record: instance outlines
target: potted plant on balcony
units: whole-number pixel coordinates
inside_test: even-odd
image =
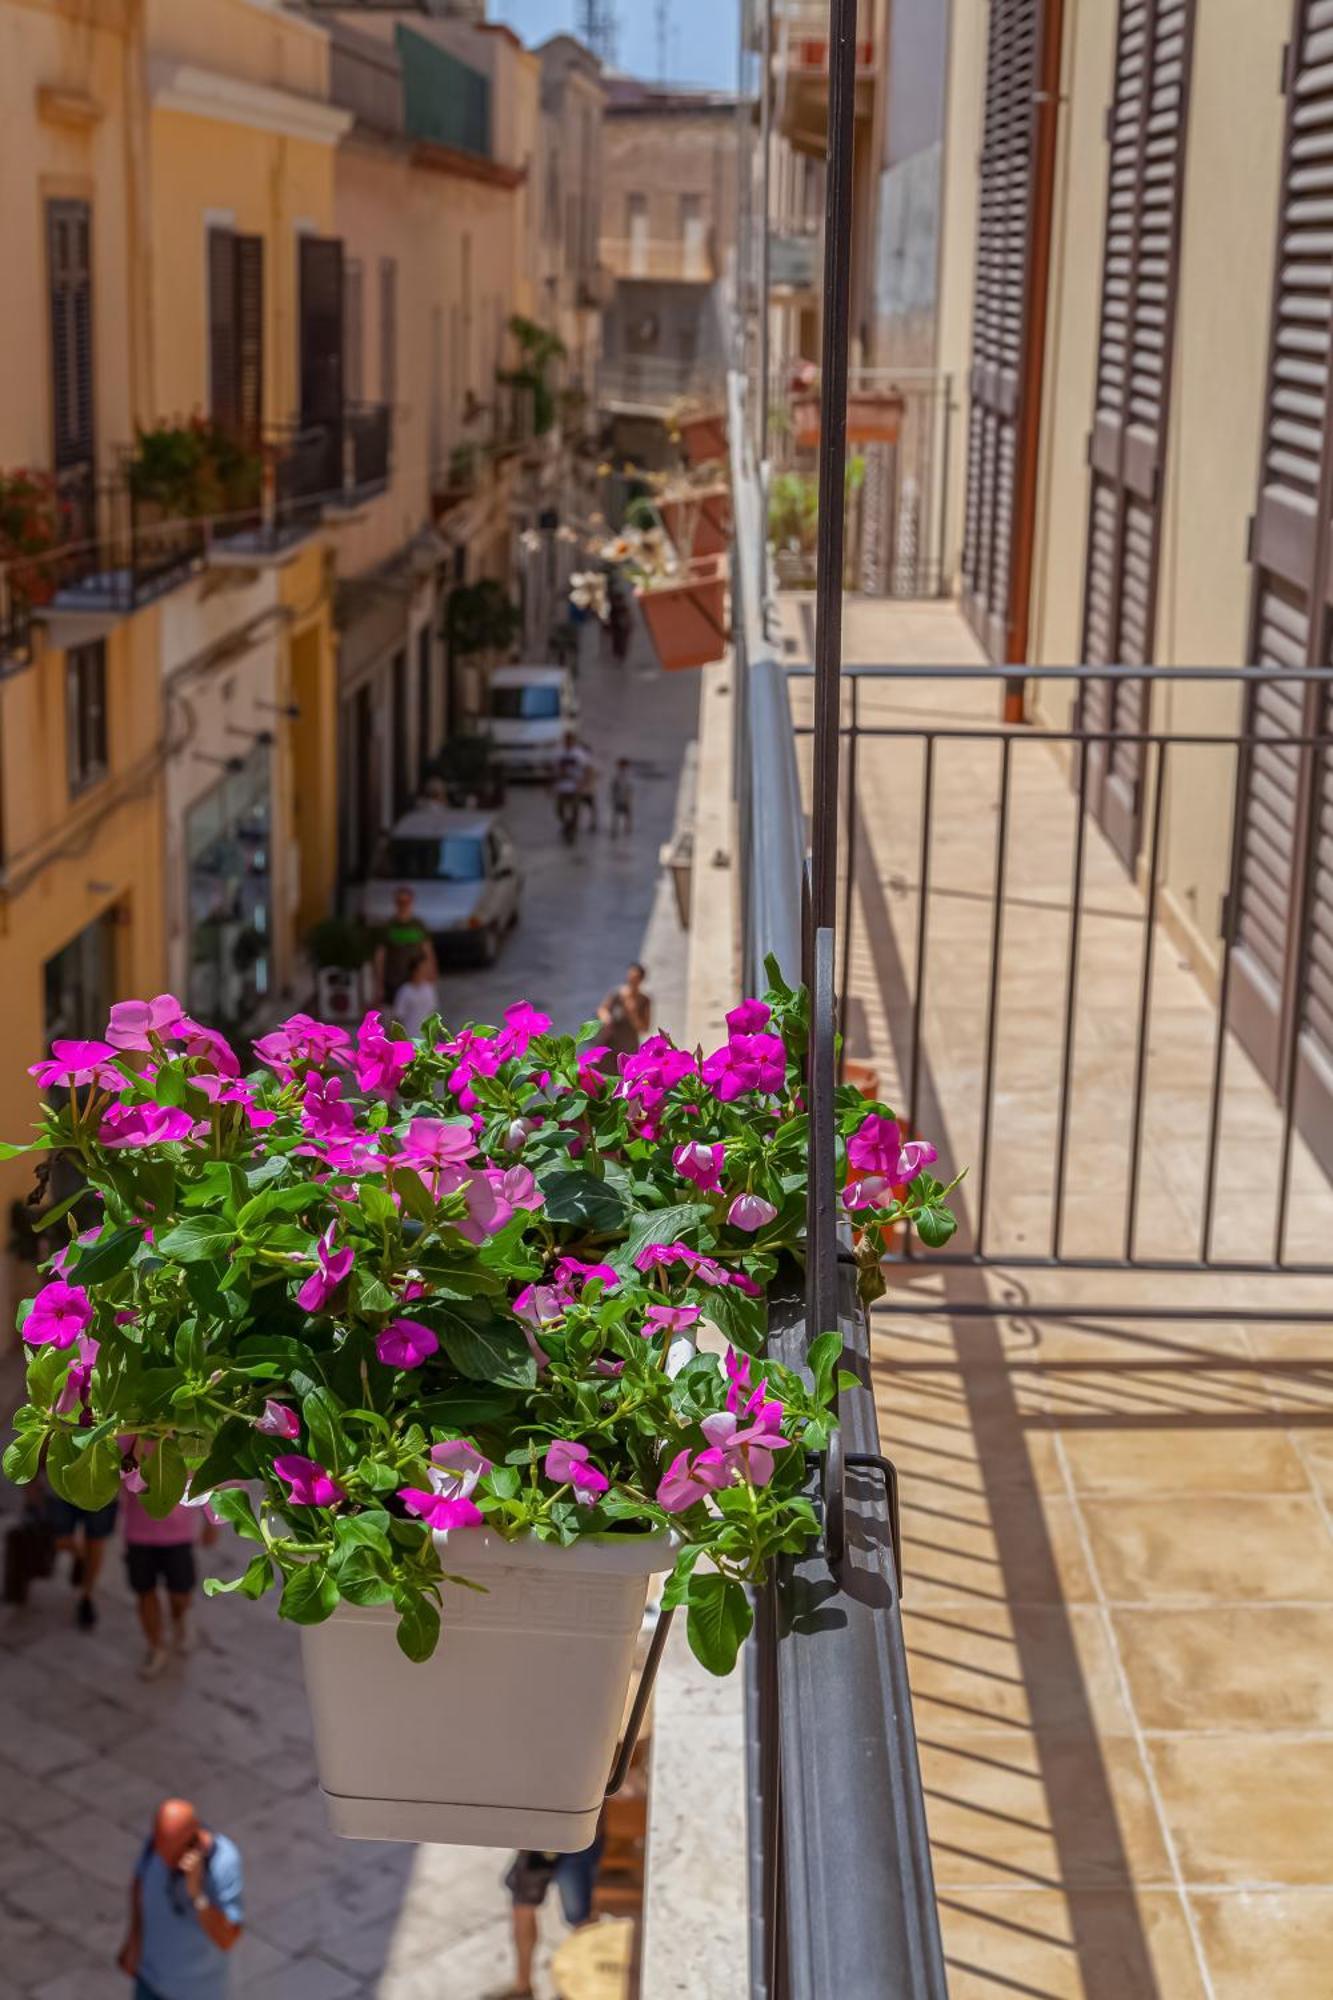
[[[599,561],[609,569],[621,569],[633,586],[635,596],[663,668],[668,671],[696,668],[720,660],[729,642],[726,615],[727,560],[724,555],[682,560],[660,528],[643,530],[629,529],[597,550]]]
[[[64,515],[54,478],[50,475],[22,468],[0,474],[0,601],[0,643],[7,639],[7,626],[17,635],[26,635],[29,612],[53,599],[57,582],[55,566],[49,559],[65,538]]]
[[[901,391],[892,386],[881,389],[851,389],[847,398],[847,437],[849,444],[896,443],[899,439],[905,402]],[[817,390],[804,385],[793,394],[791,406],[792,432],[795,444],[803,448],[818,448],[822,428],[820,396]]]
[[[732,510],[730,485],[709,469],[698,475],[670,476],[656,480],[654,498],[636,502],[630,511],[630,520],[639,527],[660,524],[682,558],[718,556],[729,552],[732,532]]]
[[[682,398],[673,404],[668,416],[667,427],[669,437],[680,444],[687,463],[694,467],[724,463],[728,456],[728,441],[725,409],[719,405],[706,403],[696,398]]]
[[[280,1588],[280,1615],[299,1624],[323,1787],[344,1833],[577,1849],[593,1838],[650,1574],[671,1570],[665,1602],[687,1606],[689,1643],[709,1671],[728,1671],[752,1619],[745,1586],[816,1531],[802,1459],[826,1441],[840,1342],[832,1331],[813,1342],[808,1382],[760,1359],[766,1288],[783,1256],[800,1253],[807,1161],[805,996],[779,985],[731,1013],[726,1043],[705,1059],[656,1036],[614,1066],[592,1028],[564,1037],[529,1004],[511,1006],[499,1028],[427,1026],[421,1041],[387,1035],[371,1013],[354,1036],[299,1015],[256,1042],[250,1075],[221,1035],[187,1018],[174,998],[118,1003],[101,1040],[58,1043],[33,1073],[58,1092],[27,1149],[63,1153],[80,1174],[83,1207],[40,1292],[20,1310],[29,1389],[3,1469],[22,1483],[44,1463],[54,1491],[84,1508],[105,1504],[125,1482],[157,1516],[205,1494],[255,1552],[232,1589],[251,1599]],[[929,1146],[906,1143],[887,1110],[843,1089],[836,1100],[846,1205],[863,1232],[865,1270],[873,1280],[878,1234],[907,1218],[931,1244],[953,1227]],[[705,1325],[721,1352],[697,1351]]]
[[[212,519],[255,509],[261,502],[263,468],[261,452],[212,419],[196,414],[185,422],[166,422],[138,430],[134,452],[127,466],[127,483],[136,508],[150,510],[162,521]]]

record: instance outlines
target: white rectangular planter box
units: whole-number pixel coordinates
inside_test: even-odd
[[[348,1837],[483,1845],[577,1852],[593,1841],[619,1734],[650,1575],[671,1568],[678,1547],[672,1536],[609,1538],[562,1547],[533,1539],[512,1543],[481,1529],[434,1537],[445,1571],[475,1579],[483,1591],[445,1582],[440,1642],[430,1661],[414,1664],[397,1649],[395,1608],[342,1605],[324,1624],[301,1628],[303,1664],[315,1735],[319,1778],[335,1832]]]

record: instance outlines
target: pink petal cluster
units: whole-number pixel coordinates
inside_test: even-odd
[[[903,1139],[898,1121],[880,1114],[870,1113],[847,1142],[847,1160],[857,1175],[882,1177],[887,1183],[901,1185],[910,1183],[924,1168],[937,1160],[936,1149],[927,1142]]]
[[[732,1032],[726,1045],[705,1060],[702,1073],[705,1082],[719,1101],[728,1102],[747,1094],[777,1095],[784,1089],[786,1077],[786,1048],[780,1036],[768,1032],[738,1033]]]
[[[262,1416],[255,1420],[254,1427],[259,1432],[289,1441],[294,1440],[299,1436],[300,1421],[295,1411],[274,1399],[266,1399]]]
[[[748,1233],[756,1232],[774,1221],[779,1211],[770,1201],[752,1192],[744,1192],[737,1195],[730,1205],[726,1218],[728,1223]]]
[[[694,1281],[710,1286],[732,1286],[756,1297],[761,1289],[747,1274],[726,1268],[715,1259],[682,1242],[668,1244],[648,1245],[635,1259],[636,1269],[645,1274],[655,1269],[668,1270],[676,1264],[685,1265]]]
[[[277,1029],[254,1042],[255,1055],[284,1081],[290,1081],[298,1069],[323,1066],[331,1062],[346,1064],[349,1038],[344,1029],[318,1022],[306,1014],[300,1013],[292,1016]]]
[[[112,1062],[118,1051],[108,1042],[99,1040],[78,1040],[58,1039],[52,1042],[52,1058],[30,1066],[28,1072],[44,1087],[76,1088],[92,1083],[108,1089],[120,1089],[126,1080]]]
[[[576,1500],[584,1504],[591,1504],[610,1487],[608,1479],[591,1461],[589,1449],[584,1445],[557,1439],[548,1447],[543,1468],[547,1478],[557,1485],[569,1484],[573,1487]]]
[[[138,1105],[111,1104],[105,1111],[98,1127],[98,1142],[109,1150],[136,1148],[180,1141],[190,1136],[196,1128],[196,1121],[183,1109],[149,1103]]]
[[[475,1149],[475,1140],[470,1125],[454,1121],[431,1118],[415,1118],[409,1124],[401,1144],[400,1161],[418,1174],[434,1199],[438,1200],[464,1184],[467,1178],[467,1165]]]
[[[36,1295],[22,1328],[22,1338],[30,1345],[46,1344],[59,1349],[71,1347],[91,1324],[94,1314],[93,1303],[84,1289],[58,1280],[47,1283]]]
[[[155,1039],[160,1042],[174,1039],[185,1017],[181,1003],[172,995],[162,994],[150,1001],[128,1000],[116,1003],[111,1007],[106,1039],[119,1050],[129,1052],[146,1052],[151,1050]]]
[[[77,1337],[78,1358],[71,1365],[53,1407],[54,1414],[61,1416],[72,1414],[87,1402],[93,1370],[100,1350],[100,1343],[88,1333],[80,1333]]]
[[[313,1071],[307,1076],[303,1090],[301,1118],[302,1127],[310,1136],[319,1141],[347,1140],[356,1130],[356,1111],[353,1103],[344,1099],[344,1079],[340,1076],[327,1076]]]
[[[681,1176],[705,1192],[719,1191],[725,1159],[725,1144],[691,1141],[676,1147],[672,1155],[673,1163]]]
[[[319,1462],[301,1455],[289,1454],[275,1458],[273,1468],[276,1475],[289,1489],[290,1499],[295,1505],[319,1507],[332,1505],[346,1498],[345,1490]]]
[[[316,1245],[317,1268],[305,1280],[297,1291],[296,1302],[303,1311],[311,1314],[323,1311],[353,1268],[356,1253],[350,1246],[340,1250],[334,1250],[335,1226],[331,1223]]]
[[[492,1463],[468,1440],[460,1437],[439,1443],[431,1447],[429,1454],[432,1469],[430,1475],[432,1489],[447,1498],[470,1498],[480,1480],[492,1470]]]
[[[353,1064],[359,1088],[367,1094],[389,1098],[394,1095],[415,1054],[414,1044],[410,1040],[392,1039],[386,1036],[379,1015],[372,1010],[366,1014],[358,1030]]]
[[[403,1369],[418,1368],[439,1349],[439,1340],[434,1331],[418,1321],[405,1317],[400,1317],[381,1330],[376,1339],[376,1356],[385,1365]]]
[[[701,1318],[701,1310],[698,1306],[684,1305],[653,1304],[645,1312],[645,1332],[651,1335],[662,1333],[678,1334],[690,1331]]]
[[[658,1504],[669,1513],[682,1513],[709,1495],[733,1482],[720,1449],[711,1447],[692,1453],[684,1449],[677,1454],[663,1475],[657,1491]]]
[[[453,1529],[475,1527],[483,1524],[484,1518],[481,1511],[471,1499],[464,1497],[450,1497],[433,1490],[402,1488],[397,1496],[407,1512],[421,1519],[435,1532],[447,1532]]]
[[[502,1061],[525,1055],[532,1040],[549,1032],[552,1025],[551,1017],[527,1002],[518,1002],[505,1010],[505,1027],[496,1039],[502,1055]]]

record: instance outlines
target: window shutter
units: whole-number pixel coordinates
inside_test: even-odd
[[[243,235],[236,238],[237,425],[243,438],[257,442],[262,435],[264,415],[264,241],[260,235]]]
[[[347,259],[343,263],[344,285],[344,388],[349,402],[360,402],[364,395],[363,273],[359,260]]]
[[[239,423],[238,388],[238,350],[236,258],[237,239],[229,229],[211,229],[208,238],[209,311],[210,411],[215,421],[233,431]]]
[[[1089,443],[1091,486],[1085,576],[1082,651],[1086,664],[1141,666],[1153,659],[1161,525],[1160,492],[1168,423],[1178,254],[1195,0],[1120,0],[1112,103],[1108,115],[1108,185],[1093,426]],[[1089,747],[1089,797],[1093,810],[1125,863],[1132,866],[1140,845],[1144,748],[1138,741],[1109,741]],[[1091,730],[1141,732],[1149,721],[1143,682],[1119,680],[1085,687],[1084,715]]]
[[[1061,0],[990,0],[972,344],[963,567],[963,607],[992,660],[1020,660],[1026,648],[1026,600],[1036,468],[1036,440],[1050,215],[1049,182],[1055,134]]]
[[[299,240],[301,417],[304,425],[341,424],[344,398],[343,359],[344,335],[344,301],[342,241],[303,235]]]
[[[56,469],[91,468],[95,458],[91,249],[91,212],[88,203],[56,199],[47,203],[48,263],[50,302],[53,456]]]
[[[397,399],[397,261],[388,257],[380,259],[380,399],[389,409],[393,407]]]
[[[1288,73],[1288,107],[1273,293],[1267,406],[1251,550],[1255,569],[1251,658],[1258,666],[1297,668],[1331,664],[1333,651],[1329,614],[1330,515],[1333,510],[1333,428],[1330,424],[1330,328],[1333,300],[1333,0],[1296,0]],[[1293,746],[1289,739],[1328,729],[1333,718],[1325,688],[1259,683],[1249,692],[1248,723],[1255,740],[1238,827],[1229,1018],[1265,1076],[1281,1095],[1295,1055],[1297,1120],[1326,1166],[1333,1167],[1333,784],[1328,754]]]

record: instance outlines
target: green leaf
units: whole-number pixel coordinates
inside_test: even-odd
[[[80,1286],[103,1284],[127,1268],[142,1241],[143,1232],[134,1226],[114,1231],[103,1231],[96,1243],[86,1246],[72,1263],[70,1278]]]
[[[707,1204],[691,1202],[678,1204],[662,1209],[639,1212],[633,1221],[624,1243],[608,1260],[621,1276],[627,1276],[633,1268],[636,1258],[647,1247],[684,1238],[710,1218],[712,1211]]]
[[[811,1345],[807,1354],[807,1363],[813,1376],[815,1401],[822,1404],[829,1401],[835,1369],[843,1351],[843,1341],[840,1333],[830,1332],[820,1335]]]
[[[279,1604],[279,1616],[299,1624],[312,1625],[325,1621],[337,1607],[339,1600],[338,1585],[323,1562],[312,1561],[303,1565],[287,1576]]]
[[[41,1461],[42,1451],[46,1441],[45,1428],[30,1428],[19,1432],[4,1451],[2,1465],[4,1476],[15,1484],[23,1485],[29,1483],[35,1476]]]
[[[957,1227],[956,1219],[949,1209],[941,1205],[925,1205],[912,1217],[918,1234],[926,1246],[932,1248],[943,1248],[949,1241]]]
[[[246,1234],[270,1214],[296,1214],[323,1193],[316,1183],[306,1182],[282,1188],[261,1191],[245,1203],[236,1218],[236,1231]]]
[[[253,1476],[256,1466],[253,1426],[238,1417],[224,1420],[215,1435],[205,1459],[194,1471],[192,1484],[196,1493],[209,1493],[228,1480]]]
[[[267,1554],[262,1553],[254,1556],[240,1577],[225,1582],[217,1578],[206,1578],[203,1584],[204,1594],[209,1597],[238,1592],[253,1600],[262,1596],[271,1586],[273,1579],[272,1561]]]
[[[562,1226],[582,1228],[605,1234],[615,1233],[624,1227],[626,1216],[625,1202],[618,1191],[607,1182],[581,1170],[562,1169],[544,1175],[538,1183],[545,1199],[545,1217],[550,1222]]]
[[[415,1590],[404,1588],[394,1592],[394,1601],[400,1613],[396,1636],[399,1647],[409,1660],[419,1663],[429,1658],[435,1650],[440,1634],[440,1613],[432,1601]]]
[[[710,1288],[705,1297],[696,1293],[705,1314],[733,1346],[757,1355],[762,1348],[767,1319],[766,1299],[752,1298],[733,1285]]]
[[[536,1363],[522,1335],[496,1322],[478,1327],[456,1315],[435,1313],[430,1314],[430,1322],[440,1333],[445,1352],[455,1368],[468,1379],[518,1387],[530,1387],[536,1382]]]
[[[694,1568],[704,1551],[700,1544],[684,1549],[679,1556],[663,1590],[660,1609],[664,1611],[679,1607],[688,1600]]]
[[[748,1596],[742,1584],[711,1573],[691,1578],[688,1599],[687,1638],[692,1651],[707,1671],[720,1677],[733,1669],[740,1646],[750,1631],[753,1616]]]
[[[340,1598],[361,1606],[384,1604],[394,1599],[394,1588],[387,1569],[387,1561],[371,1548],[349,1548],[345,1557],[340,1554],[335,1560],[333,1569]]]
[[[177,1364],[185,1373],[195,1376],[202,1374],[205,1364],[205,1343],[197,1319],[189,1317],[182,1321],[176,1332],[173,1349]]]
[[[145,1511],[154,1519],[165,1519],[180,1503],[187,1486],[189,1474],[183,1455],[174,1438],[166,1437],[158,1441],[157,1448],[143,1457],[140,1468],[147,1487],[142,1501]]]
[[[23,1145],[0,1142],[0,1162],[13,1159],[34,1151],[44,1151],[48,1149],[46,1140],[39,1140]]]
[[[244,1489],[236,1487],[225,1487],[210,1491],[210,1511],[226,1522],[244,1539],[263,1543],[264,1535],[256,1516],[250,1496]]]
[[[156,1239],[156,1247],[163,1255],[185,1263],[206,1261],[220,1258],[235,1239],[235,1227],[224,1218],[208,1214],[184,1218]]]
[[[93,1511],[108,1504],[120,1491],[121,1454],[112,1438],[103,1437],[87,1448],[80,1449],[77,1432],[62,1427],[52,1434],[47,1457],[47,1473],[51,1486],[58,1496],[87,1511]]]
[[[302,1415],[307,1428],[312,1454],[331,1471],[336,1472],[347,1459],[347,1442],[342,1428],[340,1407],[329,1390],[318,1385],[304,1395],[302,1401]]]
[[[370,1548],[387,1554],[389,1549],[389,1517],[386,1511],[376,1509],[341,1517],[335,1523],[335,1534],[339,1551],[356,1547]]]
[[[390,1227],[396,1229],[398,1225],[398,1211],[389,1192],[372,1180],[363,1180],[357,1186],[357,1203],[369,1223],[375,1228]]]
[[[354,1310],[369,1317],[377,1317],[391,1311],[395,1303],[394,1296],[385,1284],[371,1272],[357,1268],[351,1274],[349,1296]]]

